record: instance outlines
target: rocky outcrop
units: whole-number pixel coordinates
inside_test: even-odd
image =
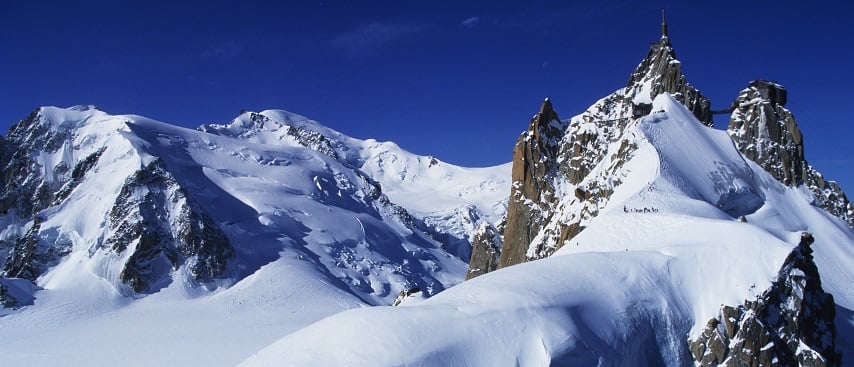
[[[0,308],[15,309],[33,304],[35,299],[34,294],[40,288],[35,285],[29,280],[25,279],[0,277]],[[0,310],[0,316],[4,313]]]
[[[70,181],[71,171],[68,164],[63,161],[51,166],[36,158],[43,153],[56,153],[68,146],[72,134],[67,129],[57,128],[55,123],[42,115],[42,109],[36,109],[27,117],[11,127],[7,139],[3,139],[0,151],[0,215],[8,217],[10,222],[20,222],[16,235],[0,244],[6,255],[2,267],[3,277],[20,278],[33,281],[70,251],[68,244],[51,244],[43,242],[39,234],[41,224],[45,219],[37,214],[61,200],[58,196],[58,189]],[[97,161],[98,156],[87,159],[88,163],[74,170],[73,174],[80,177]],[[93,107],[76,107],[80,109]]]
[[[854,228],[854,205],[847,197],[840,186],[834,181],[826,181],[822,174],[810,166],[807,171],[806,180],[805,184],[815,196],[817,206],[848,223],[850,227]]]
[[[624,136],[627,127],[634,121],[652,113],[652,100],[661,93],[669,93],[686,106],[702,122],[708,126],[712,125],[709,100],[686,81],[663,24],[661,41],[651,44],[650,51],[629,78],[627,86],[598,101],[586,111],[570,120],[561,121],[547,99],[530,122],[528,131],[521,135],[514,148],[511,195],[508,206],[502,247],[498,268],[549,256],[583,230],[607,203],[616,186],[622,182],[622,167],[637,148],[630,138]]]
[[[340,159],[335,149],[329,139],[322,134],[312,130],[299,127],[300,126],[288,126],[287,134],[297,141],[300,144],[308,148],[319,152],[338,160]]]
[[[45,270],[56,263],[59,259],[67,254],[71,250],[66,246],[52,246],[46,243],[42,242],[38,234],[43,219],[37,215],[32,222],[31,226],[27,232],[16,240],[14,245],[8,254],[4,265],[2,275],[5,277],[26,279],[34,282]]]
[[[469,263],[469,269],[466,275],[466,280],[474,278],[497,269],[502,245],[502,240],[499,232],[494,226],[484,221],[478,228],[472,241],[472,254]]]
[[[682,63],[676,59],[676,55],[668,37],[665,32],[658,43],[653,43],[647,56],[638,66],[629,78],[625,95],[632,100],[634,118],[651,114],[651,102],[658,95],[666,92],[671,94],[691,111],[697,119],[709,127],[713,126],[710,101],[700,92],[688,83],[681,71]],[[666,24],[663,24],[663,33],[666,29]]]
[[[34,159],[34,155],[41,150],[50,153],[58,151],[68,137],[68,132],[61,130],[51,129],[51,121],[45,121],[38,108],[25,119],[20,121],[11,127],[4,149],[3,160],[0,164],[0,171],[3,179],[0,185],[0,213],[8,213],[12,211],[20,218],[31,219],[35,213],[47,207],[54,199],[54,194],[57,183],[46,180],[42,173],[46,171],[61,175],[69,170],[65,164],[60,164],[54,167],[44,167]]]
[[[398,306],[402,304],[406,299],[419,296],[424,296],[420,288],[416,287],[411,288],[403,289],[398,293],[398,295],[393,302],[391,306]]]
[[[94,167],[107,147],[103,147],[85,158],[76,164],[73,170],[72,169],[70,180],[65,183],[58,191],[55,195],[55,198],[53,204],[55,205],[67,198],[70,194],[83,180],[87,172]]]
[[[836,349],[835,308],[833,297],[822,289],[818,269],[813,261],[811,245],[814,240],[810,234],[804,233],[799,244],[786,259],[771,287],[755,299],[736,307],[722,306],[719,316],[708,321],[706,328],[698,338],[690,343],[690,349],[695,362],[700,366],[841,366],[841,356]]]
[[[560,121],[550,102],[547,98],[538,112],[531,120],[528,132],[522,134],[514,147],[511,192],[506,215],[507,221],[503,237],[506,245],[500,253],[499,268],[520,263],[525,261],[528,248],[533,239],[542,228],[548,208],[555,198],[555,191],[550,178],[556,174],[559,165],[557,160],[566,124]]]
[[[806,173],[804,153],[803,137],[791,112],[785,108],[786,90],[780,84],[764,81],[752,81],[749,87],[741,91],[734,104],[735,108],[731,115],[728,131],[738,147],[746,157],[757,163],[783,184],[793,186],[802,183]]]
[[[161,160],[156,159],[127,179],[109,215],[110,231],[103,245],[120,254],[127,250],[132,251],[121,272],[120,279],[135,292],[152,292],[168,284],[170,272],[185,263],[195,281],[206,282],[225,276],[228,261],[234,256],[234,251],[227,237],[210,218],[195,205],[168,172]]]
[[[805,159],[803,135],[799,129],[794,116],[785,106],[787,101],[787,91],[782,85],[768,81],[758,80],[750,82],[749,87],[741,91],[733,104],[734,109],[731,115],[728,132],[741,152],[748,158],[758,164],[780,182],[789,186],[806,185],[813,193],[816,198],[816,205],[847,222],[850,226],[854,227],[854,207],[836,183],[824,179],[822,175],[809,165]]]
[[[43,222],[51,218],[44,215],[44,210],[61,205],[87,179],[89,172],[96,170],[108,146],[85,146],[75,142],[77,121],[52,121],[55,115],[38,108],[26,118],[13,126],[3,143],[0,165],[3,180],[0,184],[0,212],[11,223],[18,223],[8,228],[4,235],[11,239],[0,243],[0,251],[5,254],[2,276],[34,281],[71,251],[73,243],[67,239],[56,239],[55,235],[42,233]],[[169,173],[160,159],[156,159],[126,180],[109,214],[108,232],[99,246],[110,249],[123,265],[119,278],[134,292],[150,292],[165,282],[173,269],[185,264],[193,280],[204,283],[225,276],[228,260],[235,255],[229,240],[208,215],[190,199]],[[70,109],[87,117],[101,113],[86,105]]]

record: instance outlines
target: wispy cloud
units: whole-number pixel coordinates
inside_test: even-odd
[[[360,27],[348,32],[334,37],[332,41],[332,45],[337,48],[344,50],[350,57],[357,57],[366,55],[381,49],[386,46],[412,36],[427,32],[431,27],[430,25],[420,24],[401,24],[379,23],[371,23]]]
[[[215,45],[204,51],[200,56],[204,59],[212,59],[225,60],[232,59],[239,56],[243,51],[244,47],[240,44],[234,41],[226,41]]]
[[[471,17],[463,20],[461,23],[462,26],[469,28],[473,28],[478,25],[480,21],[480,17],[474,16],[476,17]]]

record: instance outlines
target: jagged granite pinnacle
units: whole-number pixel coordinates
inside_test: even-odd
[[[543,214],[548,203],[553,200],[554,190],[547,175],[556,169],[557,155],[559,151],[559,141],[565,127],[554,110],[550,100],[545,99],[538,112],[529,122],[529,130],[521,135],[517,141],[513,151],[512,182],[510,198],[506,215],[507,223],[504,233],[504,246],[499,259],[498,268],[525,262],[528,246],[539,231],[543,223]]]
[[[689,83],[681,70],[682,64],[677,58],[667,33],[667,26],[663,17],[662,30],[662,36],[659,42],[651,44],[648,54],[637,67],[628,80],[625,95],[633,101],[633,117],[645,116],[651,112],[651,101],[658,95],[666,92],[671,94],[691,111],[697,119],[711,128],[713,124],[710,101]]]
[[[754,300],[748,300],[736,307],[722,306],[718,317],[709,320],[703,333],[690,344],[691,353],[698,366],[841,366],[841,356],[836,349],[835,306],[833,296],[822,289],[820,275],[813,259],[811,246],[815,240],[811,234],[804,232],[799,244],[787,257],[772,285]]]
[[[469,269],[466,275],[466,280],[491,272],[497,268],[502,244],[501,236],[498,230],[492,225],[483,221],[472,239],[472,255],[469,264]]]
[[[733,109],[727,131],[740,151],[749,159],[755,162],[780,182],[791,187],[806,185],[817,199],[815,204],[854,227],[854,207],[839,186],[834,181],[826,181],[820,173],[808,164],[804,152],[804,139],[792,112],[786,108],[787,94],[786,88],[775,82],[756,80],[750,82],[748,87],[741,91],[733,104]]]
[[[652,113],[652,100],[660,94],[669,93],[688,108],[704,125],[713,126],[709,100],[687,82],[669,39],[665,14],[662,12],[662,35],[660,41],[652,44],[649,53],[630,76],[626,87],[602,99],[571,121],[561,121],[554,110],[551,101],[546,99],[530,122],[528,131],[519,138],[514,149],[511,192],[503,235],[504,239],[498,266],[499,268],[550,255],[582,231],[589,220],[596,216],[607,203],[615,187],[621,183],[618,172],[637,148],[630,140],[622,136],[626,128],[632,121]],[[565,182],[574,188],[557,196],[556,185],[564,186]],[[595,168],[607,160],[609,168],[591,176]],[[616,150],[609,155],[609,146],[616,144]],[[568,194],[575,199],[563,200]]]

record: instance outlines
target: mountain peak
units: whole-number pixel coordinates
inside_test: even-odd
[[[754,80],[749,83],[749,88],[755,89],[760,97],[768,101],[773,104],[776,104],[781,106],[785,106],[787,101],[787,92],[784,86],[774,81],[758,80]]]
[[[854,207],[840,187],[834,182],[825,180],[819,172],[809,165],[805,157],[804,139],[792,112],[784,107],[787,101],[787,92],[785,87],[775,82],[762,80],[754,80],[741,92],[733,103],[733,109],[727,131],[745,157],[755,162],[776,179],[785,185],[795,187],[803,184],[814,194],[816,205],[846,222],[849,226],[854,227]]]
[[[626,96],[632,100],[633,106],[633,114],[637,117],[649,114],[652,100],[658,95],[664,93],[669,93],[682,103],[702,122],[708,126],[713,126],[710,101],[701,93],[688,83],[681,70],[682,64],[678,59],[670,41],[664,11],[662,14],[661,37],[659,41],[650,45],[650,50],[629,78],[626,88]]]
[[[542,127],[548,124],[552,121],[560,121],[560,120],[550,100],[547,97],[543,102],[540,108],[538,113],[532,121],[537,127]]]
[[[76,111],[80,111],[99,110],[96,105],[77,105],[75,106],[69,107],[68,109]]]

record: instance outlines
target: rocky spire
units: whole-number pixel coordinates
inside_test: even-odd
[[[806,185],[813,193],[816,198],[816,205],[820,207],[854,227],[854,207],[836,183],[831,181],[826,181],[821,174],[808,164],[805,158],[803,136],[791,111],[786,108],[787,94],[785,87],[775,82],[757,80],[749,83],[748,87],[740,92],[733,104],[733,110],[727,131],[740,151],[749,159],[755,162],[783,184],[790,186]]]
[[[504,233],[504,243],[508,243],[501,252],[498,267],[508,266],[526,261],[526,254],[529,245],[541,228],[543,216],[547,206],[554,199],[554,188],[548,176],[557,169],[557,156],[560,151],[560,140],[566,127],[559,119],[550,101],[546,98],[537,114],[531,119],[528,131],[520,136],[514,148],[513,159],[511,193],[506,216],[507,222]]]
[[[836,311],[833,296],[823,290],[818,269],[813,259],[811,246],[814,240],[811,234],[804,232],[799,244],[787,257],[772,285],[754,300],[748,300],[736,307],[722,306],[719,316],[710,320],[700,336],[689,345],[694,361],[700,366],[801,366],[841,366],[841,354],[836,350],[837,334],[834,321]]]
[[[561,121],[547,98],[530,122],[528,130],[520,136],[514,148],[511,190],[497,269],[535,259],[549,256],[583,230],[588,222],[606,205],[615,186],[621,183],[619,170],[637,148],[630,140],[621,138],[625,128],[631,121],[652,113],[652,101],[658,94],[669,93],[684,104],[704,124],[712,126],[709,100],[686,81],[669,40],[665,15],[662,11],[662,36],[659,42],[652,44],[649,53],[629,78],[627,86],[602,99],[571,121]],[[493,258],[492,246],[480,246],[473,249],[472,259],[479,259],[478,263],[470,266],[471,275],[478,275],[490,271],[493,264],[481,260]],[[616,144],[615,150],[610,150],[612,144]],[[604,168],[596,170],[605,161]]]
[[[502,240],[498,229],[489,223],[483,222],[480,225],[472,241],[472,255],[469,262],[469,269],[466,275],[467,280],[492,271],[497,268],[502,244]]]
[[[634,118],[650,114],[652,101],[658,95],[666,92],[671,94],[691,111],[699,121],[708,126],[713,126],[712,114],[710,109],[711,103],[705,96],[687,82],[686,78],[681,71],[682,64],[677,58],[670,41],[664,12],[662,12],[661,38],[659,42],[651,44],[649,53],[632,74],[627,83],[625,95],[632,101]]]

